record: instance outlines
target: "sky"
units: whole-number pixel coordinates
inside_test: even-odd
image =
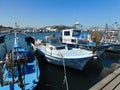
[[[17,22],[20,27],[34,27],[38,28],[46,26],[57,25],[63,25],[72,26],[76,21],[78,22],[85,27],[94,27],[92,26],[101,27],[105,27],[106,22],[107,23],[111,25],[115,22],[120,22],[120,0],[0,0],[0,25],[6,26],[10,26],[14,27],[15,22]]]

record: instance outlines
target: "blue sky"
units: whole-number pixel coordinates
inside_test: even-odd
[[[96,26],[100,27],[104,27],[106,23],[111,24],[117,21],[118,22],[120,22],[120,0],[0,0],[0,25],[9,26],[14,26],[15,21],[16,22],[18,23],[20,27],[28,27],[26,26],[35,27],[41,27],[53,25],[60,25],[60,24],[69,26],[73,25],[73,23],[77,21],[81,24],[86,27]]]

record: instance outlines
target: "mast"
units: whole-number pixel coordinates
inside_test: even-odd
[[[74,28],[77,29],[80,24],[78,23],[80,22],[75,22],[74,24]]]
[[[108,24],[106,23],[105,27],[105,31],[108,31]]]

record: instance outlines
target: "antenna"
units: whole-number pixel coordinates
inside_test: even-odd
[[[15,23],[15,31],[18,31],[19,26],[18,25],[16,21]]]
[[[108,24],[106,24],[105,29],[105,31],[108,31]]]
[[[75,28],[78,28],[76,27],[80,25],[79,22],[75,22],[74,25]]]

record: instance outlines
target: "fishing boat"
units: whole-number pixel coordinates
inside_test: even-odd
[[[108,48],[113,44],[108,42],[102,41],[104,40],[104,36],[103,38],[102,35],[100,32],[96,31],[92,31],[82,30],[74,28],[71,29],[68,29],[62,30],[62,37],[61,35],[62,39],[62,43],[67,44],[69,48],[70,47],[76,47],[83,48],[89,50],[90,50],[97,53],[98,57],[99,56]]]
[[[11,51],[12,52],[7,53],[5,59],[6,57],[5,61],[0,61],[0,83],[1,85],[0,90],[9,90],[7,89],[12,90],[31,90],[35,87],[37,83],[39,78],[40,72],[38,69],[38,63],[37,61],[31,52],[21,47],[19,42],[19,38],[17,36],[17,32],[15,32],[14,43],[13,47]],[[32,58],[30,61],[31,56]],[[33,59],[35,60],[32,60]]]
[[[65,64],[65,66],[76,69],[81,70],[83,70],[84,67],[89,60],[95,56],[95,54],[91,53],[93,52],[88,50],[77,48],[68,48],[67,45],[61,43],[60,37],[54,36],[56,35],[52,35],[50,36],[46,36],[46,39],[45,43],[40,42],[40,40],[37,40],[35,44],[32,44],[32,45],[34,49],[35,50],[37,51],[40,57],[44,58],[44,60],[46,60],[51,63],[56,65],[60,65],[61,66]]]
[[[106,34],[105,37],[104,41],[107,42],[111,43],[112,45],[106,50],[105,51],[105,52],[112,53],[116,53],[117,54],[118,53],[119,55],[120,51],[120,31],[118,30],[108,30],[110,31],[106,31],[105,34]]]
[[[110,47],[103,52],[108,53],[119,55],[120,55],[120,44],[116,44]]]

